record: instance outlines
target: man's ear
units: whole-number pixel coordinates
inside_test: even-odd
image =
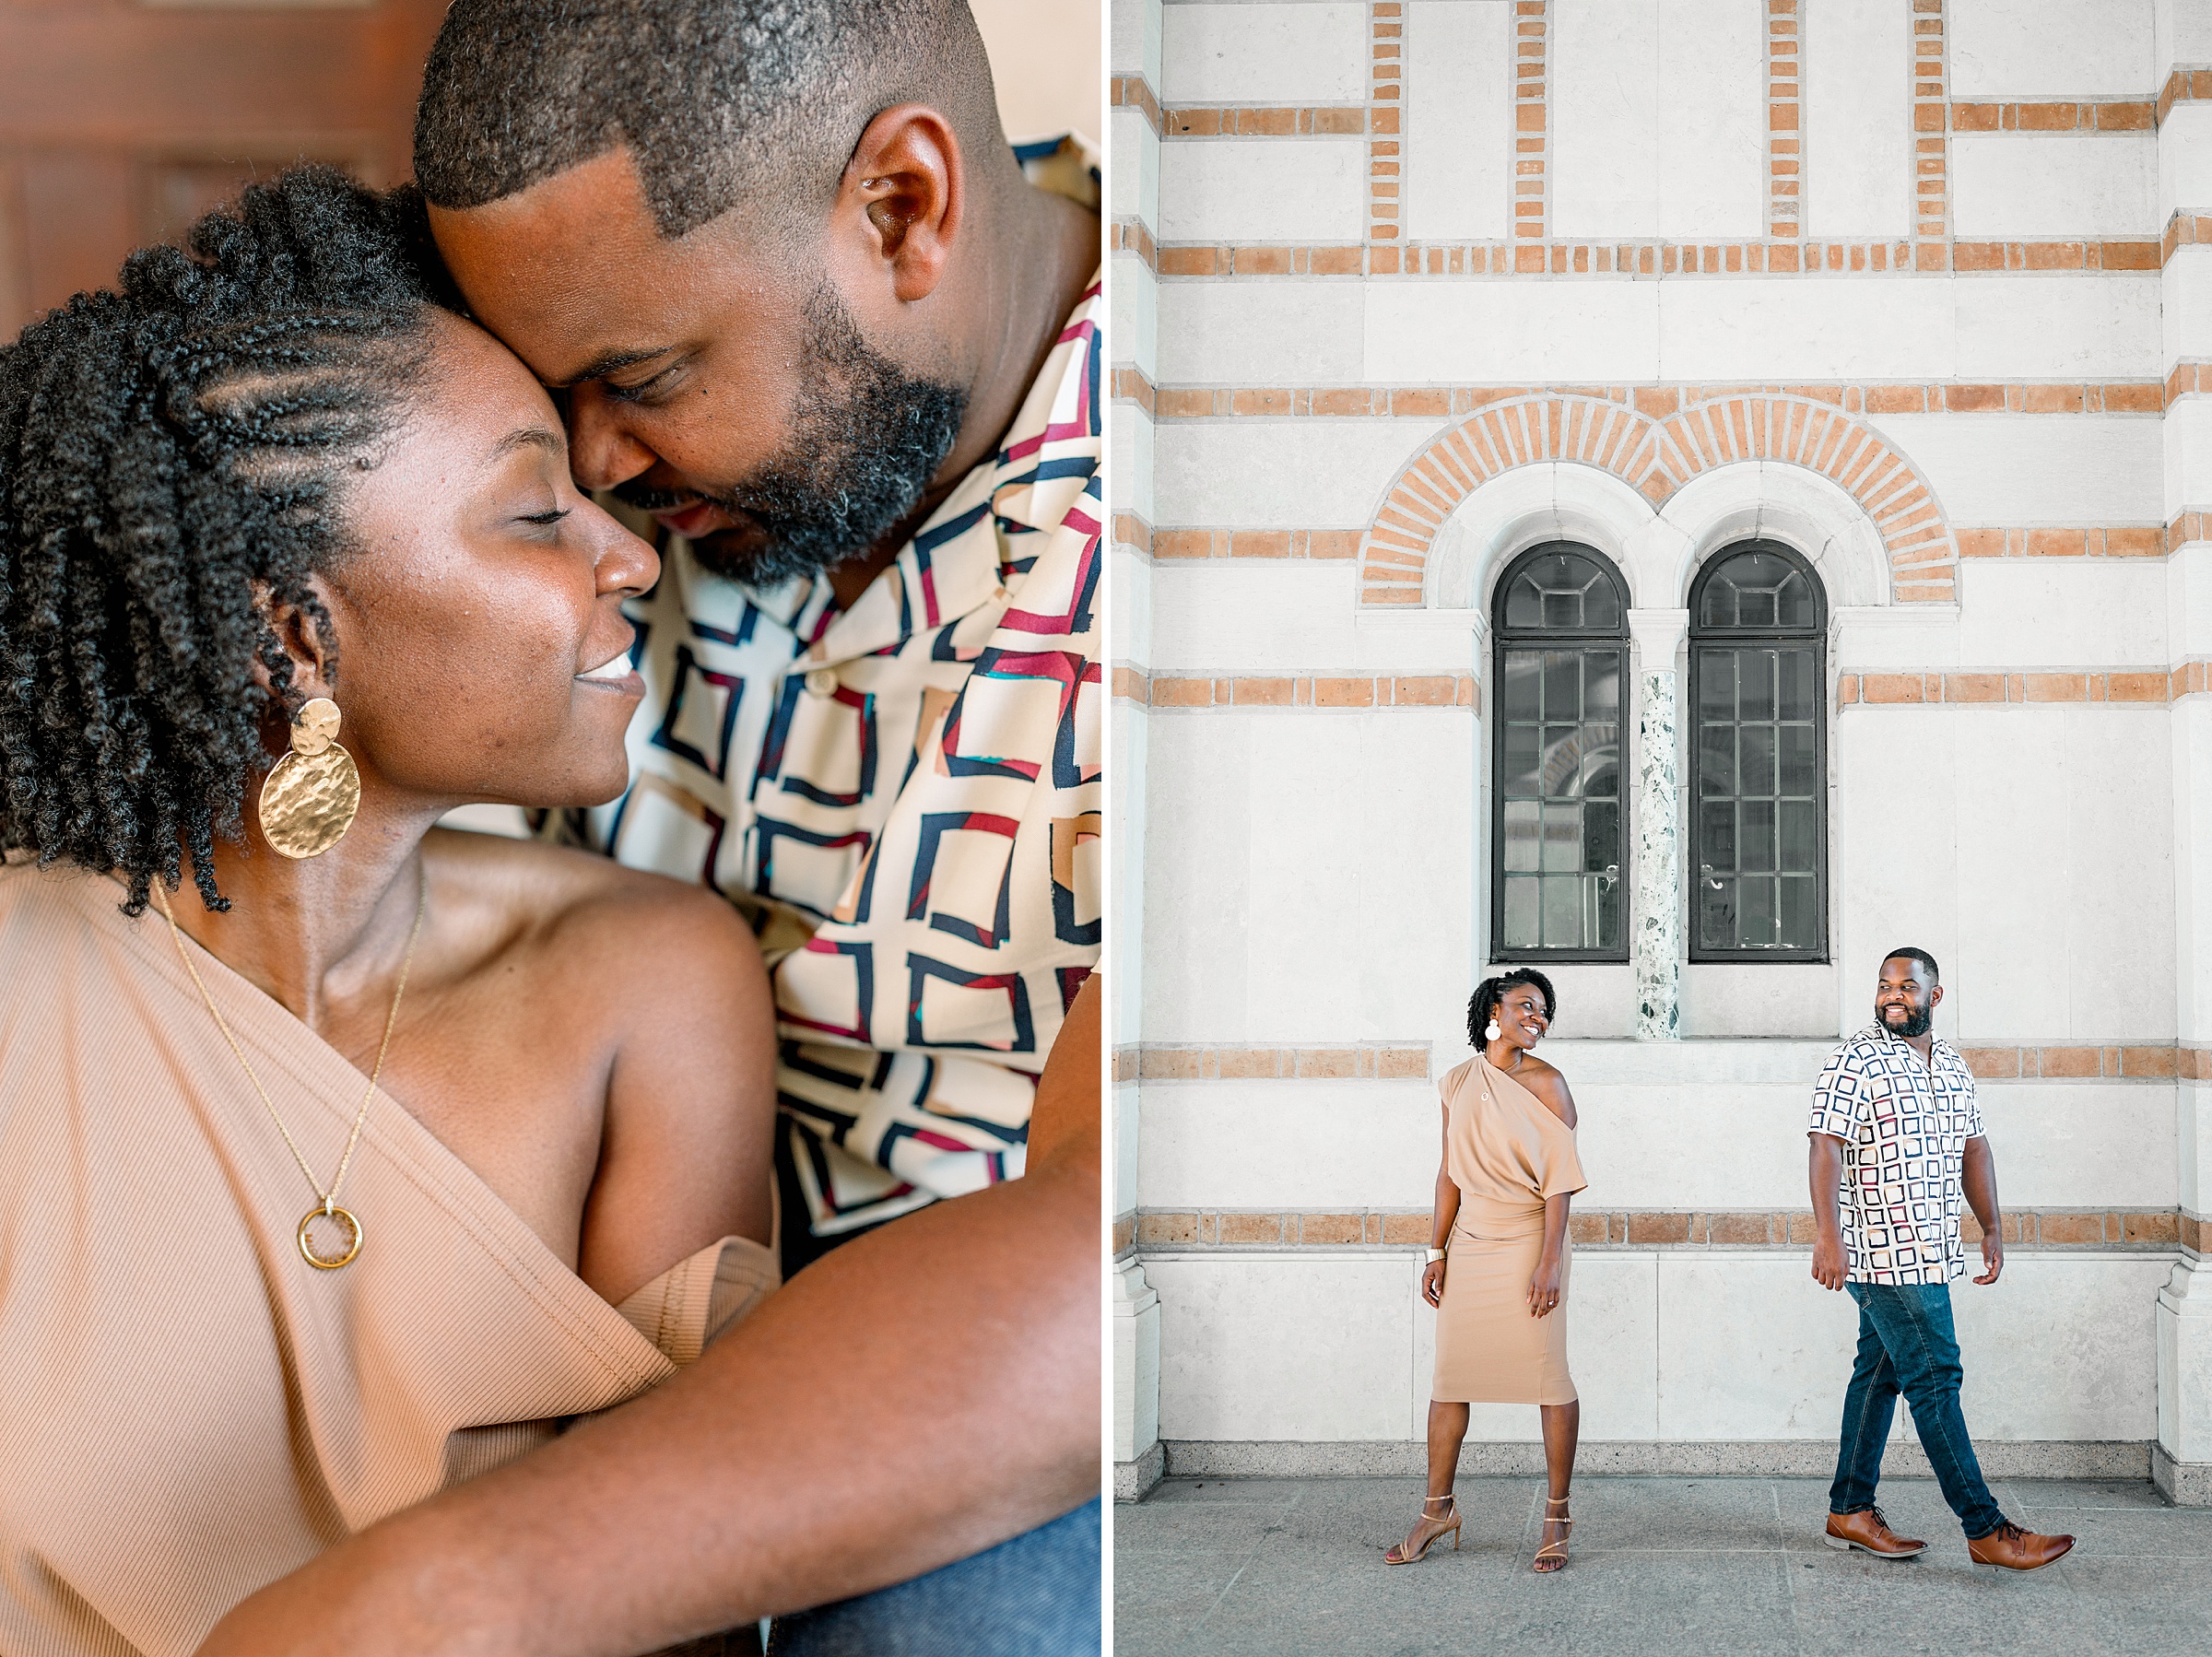
[[[911,101],[880,112],[865,128],[841,181],[834,222],[866,239],[870,254],[883,265],[893,298],[909,303],[927,298],[939,283],[964,220],[965,165],[949,123],[935,110]]]
[[[1943,986],[1938,983],[1932,988],[1929,1004],[1931,1011],[1939,1004],[1943,997]]]

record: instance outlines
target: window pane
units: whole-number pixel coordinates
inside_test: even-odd
[[[1776,652],[1780,670],[1779,708],[1780,717],[1786,720],[1809,721],[1820,718],[1822,711],[1815,685],[1814,652],[1811,649],[1783,649]]]
[[[1811,725],[1785,725],[1779,730],[1780,793],[1785,796],[1809,797],[1815,793],[1815,734]]]
[[[1766,724],[1747,723],[1740,727],[1740,746],[1741,766],[1740,791],[1743,795],[1771,797],[1776,793],[1775,727]]]
[[[1818,592],[1794,560],[1777,552],[1751,547],[1725,555],[1704,580],[1696,619],[1703,629],[1751,629],[1791,631],[1817,628],[1819,623]]]
[[[1767,721],[1774,718],[1774,659],[1771,651],[1752,649],[1736,652],[1739,688],[1739,717],[1747,721]]]
[[[1781,880],[1781,907],[1779,946],[1791,948],[1811,948],[1818,944],[1816,878],[1808,875],[1786,876]]]
[[[1577,871],[1581,868],[1582,850],[1582,806],[1577,803],[1547,804],[1544,809],[1544,836],[1543,868],[1547,873]]]
[[[1810,802],[1783,802],[1779,807],[1780,853],[1779,869],[1810,874],[1817,867],[1814,806]]]
[[[1593,557],[1564,548],[1534,558],[1513,576],[1503,604],[1503,625],[1510,629],[1551,629],[1586,631],[1618,632],[1623,624],[1621,605],[1612,579]]]
[[[1543,947],[1571,948],[1586,946],[1586,935],[1583,924],[1583,896],[1586,882],[1574,876],[1546,876],[1543,879]]]
[[[1737,946],[1734,878],[1701,877],[1697,887],[1697,903],[1700,943],[1707,947],[1730,948]]]
[[[1618,727],[1610,724],[1594,724],[1585,727],[1591,740],[1599,745],[1588,763],[1585,793],[1594,798],[1618,799],[1619,793]]]
[[[1506,719],[1535,719],[1540,717],[1539,687],[1543,659],[1543,652],[1531,651],[1509,651],[1504,652],[1499,699],[1500,717]]]
[[[1771,872],[1775,867],[1775,834],[1774,805],[1771,801],[1746,799],[1741,804],[1739,852],[1741,867],[1747,872]]]
[[[1539,946],[1537,913],[1538,878],[1533,876],[1508,876],[1504,881],[1503,902],[1503,945],[1509,950],[1524,950]]]
[[[1559,651],[1546,652],[1544,668],[1543,713],[1547,722],[1578,722],[1583,716],[1581,691],[1582,656],[1580,652]]]
[[[1602,874],[1610,867],[1618,874],[1619,850],[1619,819],[1618,803],[1593,801],[1584,806],[1583,857],[1582,867],[1586,873]]]
[[[1713,873],[1731,873],[1735,868],[1735,806],[1728,801],[1709,802],[1700,805],[1700,860],[1704,871]]]
[[[1735,727],[1724,724],[1712,724],[1702,727],[1700,734],[1698,791],[1700,797],[1721,795],[1732,796],[1737,793],[1735,757]]]
[[[1775,883],[1771,877],[1744,877],[1739,886],[1739,923],[1741,941],[1747,946],[1771,946],[1775,942]]]
[[[1532,724],[1506,723],[1500,735],[1501,752],[1500,784],[1502,793],[1508,796],[1532,796],[1536,793],[1540,743],[1540,728]]]
[[[1622,935],[1621,923],[1625,882],[1617,879],[1609,883],[1598,881],[1598,905],[1596,946],[1603,948],[1616,948],[1619,946]]]
[[[1698,654],[1699,700],[1700,718],[1733,717],[1735,705],[1735,652],[1720,650],[1702,650]]]
[[[1586,687],[1583,717],[1587,719],[1618,719],[1620,704],[1620,654],[1617,652],[1591,652],[1584,654]]]
[[[1503,804],[1500,852],[1502,867],[1508,871],[1535,871],[1538,866],[1540,808],[1535,801],[1509,800]]]

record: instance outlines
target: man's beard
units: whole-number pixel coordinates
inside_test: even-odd
[[[1904,1008],[1906,1017],[1902,1023],[1890,1023],[1886,1010],[1881,1016],[1883,1026],[1889,1033],[1901,1039],[1912,1040],[1926,1034],[1932,1025],[1933,1008],[1929,1007],[1915,1009],[1909,1007]]]
[[[808,300],[805,312],[809,328],[797,405],[787,444],[743,482],[717,490],[692,486],[696,496],[731,511],[743,527],[709,535],[693,546],[700,562],[719,573],[765,588],[823,572],[866,550],[912,512],[957,439],[968,401],[960,387],[912,376],[868,346],[839,296],[825,283]],[[615,495],[645,511],[665,508],[688,499],[634,482],[615,487]]]

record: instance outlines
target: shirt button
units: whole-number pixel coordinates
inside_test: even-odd
[[[817,696],[825,697],[831,695],[839,688],[839,681],[835,671],[826,667],[812,669],[805,676],[805,686],[808,692]]]

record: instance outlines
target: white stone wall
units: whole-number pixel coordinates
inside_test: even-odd
[[[1436,1157],[1434,1090],[1373,1055],[1427,1048],[1431,1076],[1464,1057],[1465,997],[1488,966],[1488,582],[1519,547],[1563,535],[1605,551],[1630,580],[1641,669],[1679,672],[1687,591],[1701,558],[1756,532],[1799,546],[1829,588],[1830,960],[1802,967],[1678,963],[1677,1043],[1640,1046],[1631,965],[1560,967],[1559,1062],[1582,1099],[1589,1208],[1672,1212],[1804,1208],[1805,1094],[1826,1045],[1862,1021],[1881,952],[1909,937],[1946,964],[1945,1036],[2090,1075],[1990,1079],[1983,1096],[2009,1207],[2111,1217],[2109,1241],[2019,1245],[1999,1289],[1957,1292],[1975,1430],[1994,1440],[2160,1441],[2177,1464],[2212,1463],[2212,1329],[2191,1247],[2212,1205],[2212,0],[1947,0],[1936,47],[1909,0],[1803,0],[1786,36],[1760,0],[1574,0],[1528,20],[1507,0],[1413,0],[1402,6],[1127,0],[1116,6],[1114,73],[1145,80],[1162,112],[1115,110],[1115,212],[1158,246],[1115,256],[1117,358],[1144,378],[1116,406],[1115,507],[1146,525],[1116,556],[1116,660],[1142,670],[1115,713],[1121,735],[1117,1212],[1139,1211],[1131,1266],[1158,1297],[1158,1435],[1177,1441],[1394,1441],[1419,1436],[1430,1337],[1406,1241],[1277,1245],[1189,1240],[1185,1216],[1375,1216],[1425,1205]],[[1577,1258],[1572,1346],[1590,1440],[1818,1440],[1834,1429],[1852,1321],[1789,1247],[1644,1248],[1609,1242]],[[1725,385],[1818,402],[1885,441],[1930,493],[1947,537],[1935,565],[1895,563],[1896,535],[1849,486],[1766,452],[1683,479],[1571,460],[1513,467],[1442,502],[1409,556],[1389,532],[1411,464],[1500,400],[1583,391],[1660,419]],[[1534,1411],[1477,1411],[1477,1438],[1533,1438]]]

